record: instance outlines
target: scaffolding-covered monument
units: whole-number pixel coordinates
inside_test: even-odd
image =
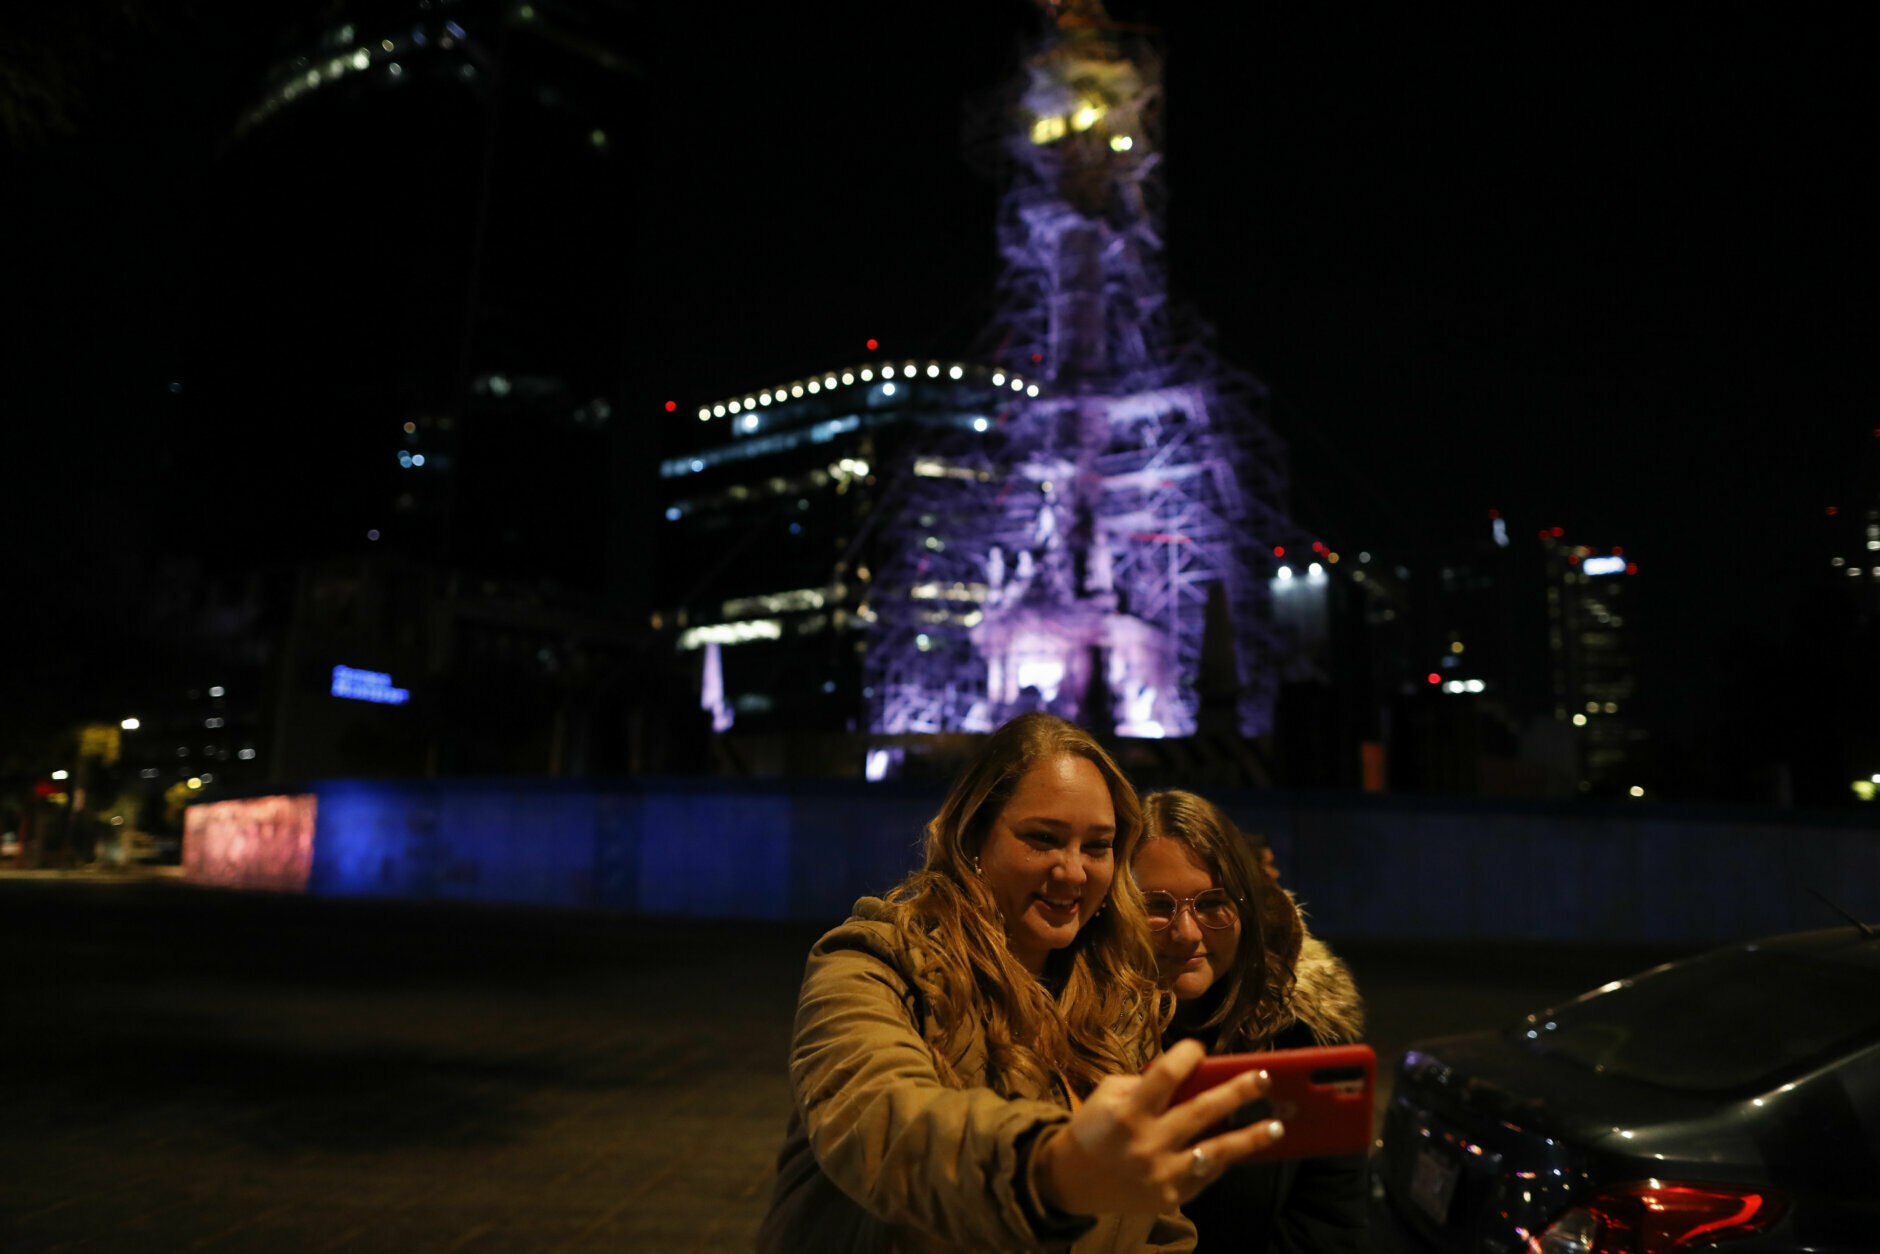
[[[1048,5],[1044,44],[1030,59],[1000,144],[1008,179],[997,230],[1004,269],[987,350],[1011,396],[989,437],[943,434],[904,453],[884,528],[872,600],[879,620],[865,660],[871,731],[888,734],[986,731],[1025,709],[1049,709],[1095,729],[1148,738],[1193,736],[1208,712],[1248,737],[1269,732],[1285,647],[1267,601],[1270,553],[1291,539],[1284,448],[1262,419],[1263,389],[1215,359],[1199,334],[1181,334],[1169,306],[1161,255],[1160,62],[1146,41],[1110,22],[1097,0]]]

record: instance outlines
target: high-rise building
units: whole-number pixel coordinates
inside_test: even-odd
[[[1579,791],[1595,795],[1644,796],[1656,782],[1652,774],[1649,731],[1638,720],[1637,630],[1637,564],[1619,548],[1596,548],[1568,542],[1557,526],[1540,535],[1545,562],[1550,674],[1554,720],[1575,726]]]
[[[631,571],[633,550],[609,563],[613,412],[630,359],[628,287],[634,174],[619,152],[634,117],[626,8],[609,0],[515,5],[483,0],[341,0],[282,37],[281,52],[233,123],[222,161],[195,392],[211,428],[200,452],[205,526],[230,522],[273,562],[379,551],[499,578],[532,578],[597,594],[611,566]]]
[[[664,517],[658,548],[685,559],[664,569],[654,625],[668,632],[679,652],[699,655],[700,696],[722,731],[736,724],[744,733],[856,733],[872,693],[861,661],[880,622],[879,576],[895,538],[881,525],[920,495],[925,482],[972,472],[923,451],[950,437],[981,446],[992,444],[1029,382],[980,365],[923,358],[872,356],[866,360],[698,405],[693,448],[659,464]],[[987,590],[983,581],[943,579],[938,567],[946,542],[934,534],[916,544],[934,572],[905,590],[929,633],[954,624],[967,631],[979,621]]]

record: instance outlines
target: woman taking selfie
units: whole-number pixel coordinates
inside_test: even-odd
[[[1356,1042],[1363,1028],[1362,1004],[1347,967],[1306,932],[1296,904],[1256,862],[1252,844],[1218,808],[1192,793],[1171,790],[1144,797],[1144,835],[1131,864],[1151,926],[1162,981],[1177,997],[1177,1011],[1164,1043],[1199,1038],[1211,1053],[1236,1053]],[[1182,1208],[1198,1229],[1197,1251],[1316,1253],[1360,1250],[1365,1213],[1363,1158],[1342,1157],[1241,1164],[1229,1169],[1217,1185]]]
[[[827,1252],[1042,1249],[1085,1251],[1187,1250],[1193,1230],[1176,1210],[1234,1162],[1272,1142],[1283,1131],[1269,1122],[1207,1138],[1202,1134],[1265,1087],[1253,1074],[1171,1108],[1170,1097],[1205,1051],[1191,1044],[1159,1057],[1158,989],[1142,903],[1124,868],[1140,837],[1140,803],[1107,754],[1084,732],[1047,714],[1017,718],[987,738],[927,827],[924,865],[882,899],[862,898],[852,918],[816,943],[806,965],[789,1062],[793,1107],[759,1251]]]

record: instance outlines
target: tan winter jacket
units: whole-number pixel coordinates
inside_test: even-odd
[[[760,1254],[923,1254],[930,1251],[1072,1251],[1079,1254],[1190,1250],[1194,1229],[1182,1216],[1108,1216],[1051,1224],[1027,1181],[1027,1157],[1038,1136],[1070,1119],[1065,1096],[1056,1092],[1004,1094],[987,1087],[987,1044],[977,1022],[950,1063],[967,1087],[954,1087],[940,1080],[924,1031],[932,1017],[915,982],[923,940],[888,924],[881,901],[864,897],[848,922],[825,935],[810,952],[801,992],[789,1065],[794,1101],[768,1215],[757,1240]]]

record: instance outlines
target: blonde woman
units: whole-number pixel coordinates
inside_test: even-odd
[[[1363,1029],[1363,1007],[1349,970],[1324,945],[1306,933],[1298,907],[1262,864],[1254,844],[1218,808],[1193,793],[1171,790],[1144,797],[1144,834],[1131,865],[1150,920],[1162,983],[1178,1000],[1164,1044],[1199,1038],[1213,1052],[1243,1052],[1356,1042]],[[1354,1254],[1361,1248],[1365,1214],[1363,1158],[1316,1158],[1235,1166],[1206,1194],[1183,1208],[1198,1230],[1197,1250],[1295,1254]]]
[[[811,951],[800,996],[789,1068],[794,1102],[759,1251],[852,1254],[940,1250],[1176,1251],[1191,1248],[1192,1228],[1176,1210],[1232,1164],[1282,1135],[1275,1122],[1204,1138],[1203,1133],[1265,1088],[1254,1074],[1171,1108],[1169,1098],[1205,1052],[1192,1043],[1156,1059],[1163,1016],[1142,900],[1125,873],[1140,833],[1140,803],[1110,758],[1085,732],[1049,714],[1017,718],[988,737],[928,826],[924,865],[883,899],[862,898],[849,921],[824,936]]]

